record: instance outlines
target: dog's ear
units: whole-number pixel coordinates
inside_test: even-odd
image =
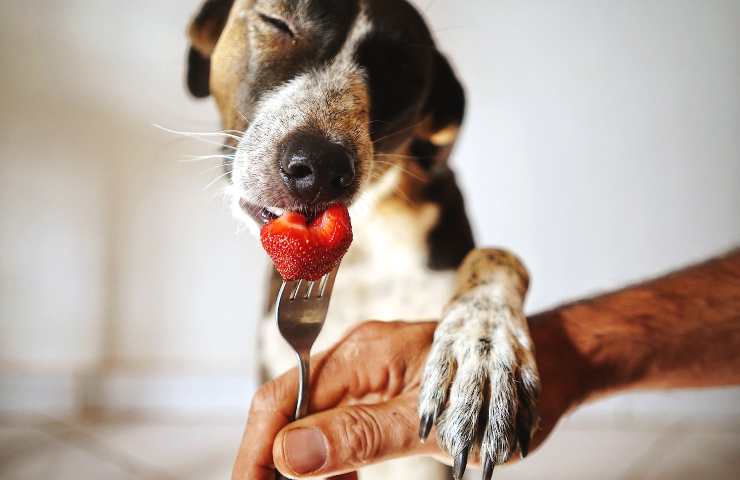
[[[421,165],[426,169],[444,167],[451,151],[463,120],[465,108],[465,95],[464,90],[447,59],[436,50],[433,71],[433,82],[424,107],[423,114],[427,119],[424,126],[411,146],[412,154],[418,158]]]
[[[205,0],[201,8],[192,20],[188,29],[188,34],[190,41],[187,63],[187,86],[192,95],[199,98],[207,97],[210,93],[209,81],[210,77],[210,57],[223,30],[234,2],[234,0]]]
[[[429,182],[424,186],[424,198],[439,205],[439,214],[436,224],[428,233],[427,244],[429,250],[428,265],[432,270],[447,270],[459,267],[465,257],[475,246],[472,231],[465,209],[463,197],[458,187],[453,173],[448,165],[448,159],[456,141],[465,111],[465,92],[446,58],[440,53],[436,51],[433,82],[424,111],[427,119],[424,129],[411,145],[412,152],[422,167],[431,173]]]
[[[440,52],[435,52],[435,58],[433,82],[425,107],[425,113],[431,117],[429,140],[438,147],[444,147],[453,143],[463,119],[465,108],[465,97],[464,90],[447,59]]]

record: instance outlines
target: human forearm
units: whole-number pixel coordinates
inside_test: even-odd
[[[530,321],[541,370],[558,370],[542,375],[562,384],[572,384],[576,402],[614,391],[635,388],[667,388],[720,386],[740,383],[740,249],[730,254],[620,291],[569,305],[532,317]],[[547,365],[554,357],[559,359],[558,365]],[[549,348],[562,352],[555,356],[549,354]]]
[[[585,400],[609,393],[638,388],[719,386],[740,383],[740,249],[728,256],[610,294],[563,306],[529,318],[543,388],[537,405],[541,420],[531,447],[541,443],[566,411]],[[311,415],[294,423],[288,423],[294,406],[292,394],[296,389],[296,372],[291,372],[261,387],[253,402],[242,446],[234,470],[234,479],[274,479],[274,464],[291,475],[331,476],[384,460],[411,455],[431,455],[450,461],[434,440],[421,444],[416,427],[418,420],[416,409],[422,369],[432,343],[437,323],[369,322],[356,329],[326,353],[313,360]],[[298,431],[318,433],[320,449],[292,448],[288,436]],[[306,466],[306,452],[314,454],[315,465]],[[301,466],[290,456],[297,452]]]

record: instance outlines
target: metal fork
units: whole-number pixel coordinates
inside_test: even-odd
[[[310,351],[323,326],[327,314],[338,266],[315,282],[303,280],[283,282],[278,295],[275,306],[278,329],[282,336],[295,352],[297,357],[299,370],[299,381],[294,419],[299,419],[307,415],[310,386],[309,378],[310,364]],[[285,478],[277,472],[276,479],[281,480]]]

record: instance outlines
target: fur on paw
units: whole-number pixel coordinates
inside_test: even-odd
[[[518,302],[496,299],[472,293],[458,299],[448,308],[435,333],[433,345],[428,357],[422,381],[419,404],[421,438],[426,439],[433,424],[437,426],[438,443],[453,457],[455,477],[459,479],[465,470],[469,453],[478,454],[483,468],[483,478],[490,478],[494,465],[505,463],[518,449],[524,457],[528,452],[530,437],[537,423],[536,403],[540,388],[533,347],[525,317]]]

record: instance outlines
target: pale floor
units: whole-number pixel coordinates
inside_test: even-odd
[[[122,419],[70,422],[41,417],[25,418],[7,417],[0,420],[0,480],[76,480],[99,479],[114,480],[153,479],[204,480],[228,479],[231,465],[242,431],[242,420],[189,419],[161,421]],[[497,468],[495,479],[740,479],[740,421],[736,418],[710,422],[698,422],[690,416],[675,414],[640,428],[635,419],[617,422],[580,416],[566,420],[541,449],[533,453],[525,462],[512,466]],[[467,478],[478,478],[477,472]]]

